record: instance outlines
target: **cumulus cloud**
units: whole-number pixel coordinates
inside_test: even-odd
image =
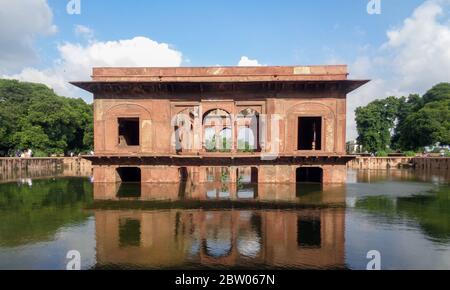
[[[449,8],[450,1],[427,1],[416,9],[411,17],[407,18],[401,27],[387,32],[388,40],[383,46],[383,50],[393,53],[392,61],[394,77],[398,78],[400,89],[407,89],[414,88],[422,91],[437,82],[446,81],[450,81],[450,32],[449,15],[444,15],[444,7]],[[440,17],[446,17],[440,22]]]
[[[399,96],[415,93],[422,94],[438,82],[450,82],[450,16],[444,11],[449,11],[450,0],[429,0],[418,6],[410,17],[406,18],[400,26],[390,29],[386,34],[387,38],[386,42],[369,56],[359,56],[350,66],[351,78],[372,78],[371,82],[348,96],[347,139],[353,139],[357,137],[354,111],[356,107],[364,105],[378,98],[384,98],[392,95]]]
[[[251,59],[246,56],[242,56],[238,64],[238,66],[263,66],[255,59]]]
[[[131,39],[104,42],[93,40],[85,45],[67,42],[58,46],[59,57],[50,68],[40,70],[30,67],[23,69],[20,73],[12,75],[4,75],[3,77],[35,82],[40,82],[46,84],[60,94],[73,97],[87,96],[67,82],[72,81],[89,80],[92,72],[92,67],[109,66],[139,67],[152,66],[160,67],[175,66],[180,66],[182,62],[182,53],[172,48],[167,43],[159,43],[147,37],[135,37]]]
[[[17,69],[37,61],[38,57],[33,45],[36,37],[50,35],[56,32],[57,28],[53,23],[53,14],[46,0],[0,0],[0,73]]]

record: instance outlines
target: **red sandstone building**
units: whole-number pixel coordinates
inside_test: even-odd
[[[139,181],[144,182],[177,182],[189,180],[196,183],[212,181],[235,182],[248,175],[251,182],[284,183],[308,181],[328,183],[344,183],[346,175],[346,163],[353,157],[346,155],[346,95],[367,82],[367,80],[349,80],[346,65],[328,66],[236,67],[126,68],[93,68],[92,81],[71,83],[94,94],[94,130],[95,156],[86,157],[93,162],[95,182]]]

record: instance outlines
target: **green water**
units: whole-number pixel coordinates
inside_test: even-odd
[[[324,186],[313,184],[283,185],[245,185],[214,184],[202,186],[192,184],[174,185],[150,185],[142,186],[134,184],[94,186],[87,177],[26,179],[0,184],[0,269],[65,269],[69,260],[66,256],[71,249],[80,252],[82,269],[104,268],[123,269],[229,269],[233,268],[280,269],[365,269],[368,262],[367,251],[374,250],[381,252],[381,269],[450,269],[450,188],[447,177],[440,174],[406,171],[349,171],[349,183],[337,186]]]

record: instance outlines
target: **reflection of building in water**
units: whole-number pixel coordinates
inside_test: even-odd
[[[191,210],[143,211],[96,211],[97,266],[101,267],[128,264],[136,267],[153,268],[168,268],[187,267],[191,265],[235,267],[258,266],[304,268],[344,268],[344,233],[345,213],[343,209],[287,211],[264,211],[242,210],[216,211]]]
[[[345,204],[345,196],[346,188],[345,184],[267,184],[237,183],[208,182],[199,184],[191,183],[177,183],[179,184],[163,183],[159,184],[153,183],[94,183],[94,200],[139,200],[144,201],[161,200],[182,201],[191,200],[218,201],[222,200],[272,202],[272,201],[285,202],[315,203],[322,204]]]

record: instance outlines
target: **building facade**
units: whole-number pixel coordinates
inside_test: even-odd
[[[234,182],[242,180],[243,176],[249,176],[251,182],[266,183],[287,183],[307,181],[330,183],[345,183],[345,164],[354,157],[346,155],[346,95],[364,84],[368,80],[349,80],[346,65],[329,66],[237,67],[124,68],[93,68],[92,81],[71,83],[94,94],[94,155],[86,157],[93,162],[94,182],[113,182],[128,181],[151,182],[175,182],[190,181],[198,183],[212,181]]]

